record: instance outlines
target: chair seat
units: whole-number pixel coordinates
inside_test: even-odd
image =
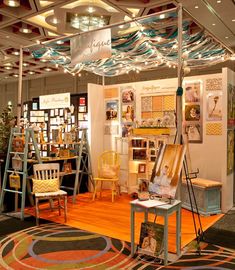
[[[98,178],[93,178],[95,182],[96,181],[117,181],[120,179],[116,178],[106,178],[96,177]]]
[[[39,193],[35,193],[35,197],[48,197],[48,196],[52,197],[56,196],[55,197],[59,196],[63,196],[67,195],[67,192],[62,190],[59,190],[55,192],[49,192]]]

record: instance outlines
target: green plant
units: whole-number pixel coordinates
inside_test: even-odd
[[[7,153],[8,143],[10,135],[11,129],[15,124],[15,119],[11,111],[12,110],[8,108],[4,108],[0,116],[0,153],[3,154]]]

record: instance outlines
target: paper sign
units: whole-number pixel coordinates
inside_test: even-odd
[[[111,57],[111,30],[109,29],[102,29],[104,30],[99,30],[94,32],[88,33],[78,36],[75,37],[71,39],[71,64],[74,65],[84,62],[97,60]]]
[[[70,107],[70,93],[60,93],[62,94],[57,94],[49,95],[39,96],[39,101],[40,109],[49,109],[62,108],[66,108]]]

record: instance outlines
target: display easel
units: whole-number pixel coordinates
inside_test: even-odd
[[[41,160],[39,153],[36,140],[34,134],[34,130],[29,128],[23,131],[19,128],[12,128],[11,131],[9,142],[7,155],[5,168],[3,181],[1,193],[0,198],[0,210],[2,213],[3,209],[4,196],[6,192],[15,193],[15,211],[17,211],[18,205],[18,195],[22,196],[21,197],[21,203],[20,216],[21,220],[24,220],[24,213],[26,194],[26,189],[28,184],[27,179],[27,163],[29,147],[30,138],[34,147],[35,153],[35,157],[39,164]],[[21,158],[23,163],[22,170],[15,170],[10,167],[10,161],[11,157],[16,154],[22,157]],[[13,186],[9,181],[9,174],[14,174],[22,176],[22,182],[19,178],[17,185]],[[13,142],[18,136],[23,143],[23,147],[21,151],[17,151],[15,146],[13,148]]]

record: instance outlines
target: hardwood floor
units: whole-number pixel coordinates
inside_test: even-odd
[[[124,194],[120,195],[112,204],[111,200],[111,196],[110,192],[105,192],[101,197],[92,202],[92,194],[90,193],[81,194],[77,196],[77,200],[75,204],[72,203],[72,198],[68,197],[68,219],[66,224],[74,227],[109,236],[115,238],[130,242],[130,206],[129,202],[131,201],[130,195]],[[182,248],[192,241],[195,237],[192,215],[190,211],[182,209]],[[175,252],[176,250],[175,244],[176,218],[175,214],[170,216],[169,221],[169,252]],[[63,212],[60,217],[56,211],[45,210],[40,212],[40,217],[55,222],[64,223],[64,219]],[[215,216],[201,217],[201,222],[204,231],[212,225],[224,215],[213,215]],[[142,213],[136,213],[136,231],[135,240],[138,244],[139,238],[140,223],[144,220]],[[25,213],[34,214],[34,208],[28,208]],[[157,223],[163,223],[163,218],[159,217],[157,219]],[[150,220],[155,217],[149,214]]]

